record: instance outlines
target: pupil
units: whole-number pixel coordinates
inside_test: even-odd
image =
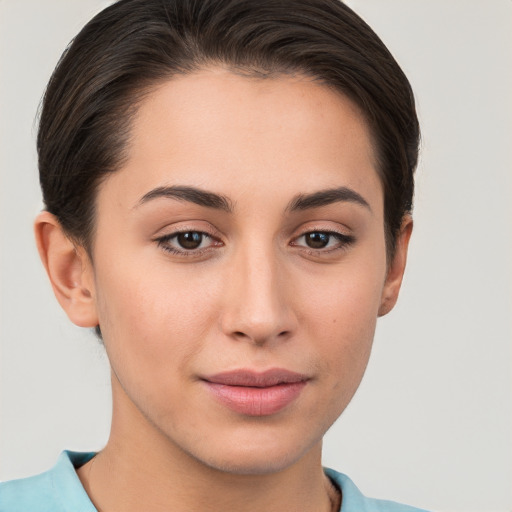
[[[188,249],[194,249],[198,248],[201,244],[203,236],[200,232],[186,232],[185,233],[181,233],[177,236],[178,242],[183,248]]]
[[[330,236],[328,233],[317,232],[313,232],[306,235],[306,242],[309,247],[317,249],[326,247],[328,245]]]

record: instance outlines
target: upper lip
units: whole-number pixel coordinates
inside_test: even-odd
[[[268,387],[283,384],[288,384],[302,382],[308,380],[308,377],[302,374],[284,369],[280,368],[274,368],[262,372],[248,369],[240,369],[218,373],[204,378],[207,381],[211,383],[233,386],[260,387]]]

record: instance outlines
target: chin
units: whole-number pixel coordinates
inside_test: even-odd
[[[304,438],[294,444],[290,438],[286,441],[277,437],[270,442],[265,443],[257,440],[220,442],[203,446],[204,450],[197,450],[191,455],[199,462],[212,469],[225,473],[241,475],[261,475],[278,473],[292,466],[309,453],[316,454],[315,447],[318,447],[318,456],[320,460],[321,448],[321,441],[313,443],[313,446],[304,446]]]
[[[244,453],[231,457],[224,455],[218,458],[212,458],[202,462],[212,469],[225,473],[240,475],[262,475],[278,473],[293,465],[298,459],[298,457],[292,457],[288,454],[284,454],[278,457],[274,454],[272,457],[264,455],[263,457],[261,453],[248,453],[244,449]]]

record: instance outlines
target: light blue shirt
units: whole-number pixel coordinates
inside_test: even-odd
[[[0,512],[97,512],[84,489],[76,473],[76,469],[90,460],[96,454],[64,451],[60,456],[55,466],[50,470],[36,476],[0,483]],[[326,474],[335,482],[342,492],[342,504],[340,512],[426,512],[418,509],[388,501],[366,498],[348,477],[331,469],[325,469]]]

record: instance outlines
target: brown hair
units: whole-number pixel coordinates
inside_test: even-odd
[[[93,241],[95,195],[102,178],[121,167],[129,141],[130,122],[143,95],[158,83],[175,75],[189,73],[209,65],[223,64],[237,72],[262,76],[274,76],[285,73],[300,73],[319,79],[347,96],[359,106],[372,131],[378,163],[378,169],[384,190],[385,228],[388,254],[392,254],[403,216],[411,210],[414,184],[413,175],[418,156],[419,128],[411,87],[403,72],[380,39],[360,17],[338,0],[120,0],[101,12],[84,27],[63,54],[51,78],[43,100],[37,143],[41,186],[46,209],[55,215],[68,235],[89,250]]]

